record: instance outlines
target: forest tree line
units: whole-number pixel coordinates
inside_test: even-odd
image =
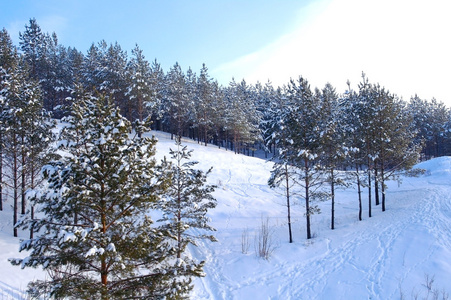
[[[10,71],[12,60],[19,60],[22,66],[14,72],[21,72],[28,82],[39,87],[42,108],[51,113],[54,118],[59,118],[70,113],[67,109],[68,100],[78,91],[95,91],[110,95],[115,103],[121,110],[121,114],[131,121],[149,119],[153,122],[152,128],[189,137],[204,143],[210,143],[242,151],[266,139],[268,122],[277,119],[277,106],[284,105],[284,99],[288,97],[290,83],[281,87],[274,87],[271,83],[250,85],[243,80],[239,82],[232,80],[228,86],[222,86],[208,74],[208,69],[204,64],[197,75],[190,67],[185,73],[177,62],[166,73],[156,60],[149,62],[137,44],[129,56],[118,43],[110,44],[104,41],[92,45],[85,55],[73,47],[66,47],[58,43],[57,35],[42,32],[35,19],[31,19],[24,32],[20,34],[19,48],[13,45],[7,31],[3,29],[1,33],[2,68],[4,73]],[[433,99],[429,101],[415,96],[406,102],[404,110],[412,116],[411,130],[416,132],[415,140],[423,144],[422,153],[427,158],[451,154],[450,111],[443,103]],[[341,94],[337,93],[335,101],[345,102],[352,92],[350,89]],[[319,94],[312,90],[314,98]],[[364,95],[359,95],[357,101]]]
[[[222,86],[210,76],[204,64],[197,75],[190,67],[185,73],[177,62],[165,73],[157,60],[148,62],[137,44],[128,56],[118,43],[108,44],[104,41],[92,45],[85,55],[76,49],[59,44],[56,34],[43,33],[35,19],[31,19],[19,36],[20,42],[17,48],[4,28],[0,33],[0,62],[2,78],[2,121],[0,131],[2,160],[0,164],[0,180],[13,187],[14,199],[22,198],[21,204],[25,202],[25,190],[36,185],[36,176],[39,171],[36,153],[47,148],[51,138],[44,137],[47,131],[51,136],[49,117],[58,119],[71,114],[70,103],[85,93],[99,93],[108,96],[129,121],[150,121],[153,129],[161,130],[177,136],[186,136],[205,144],[209,143],[249,155],[254,149],[264,149],[267,157],[275,157],[278,161],[288,159],[282,150],[311,152],[319,158],[311,162],[313,166],[324,165],[335,156],[343,156],[333,164],[335,169],[353,168],[359,170],[371,170],[375,179],[386,169],[398,163],[385,160],[395,153],[419,153],[423,159],[451,154],[451,111],[441,102],[434,99],[427,101],[415,96],[406,102],[377,84],[370,83],[364,74],[357,90],[349,88],[340,94],[329,83],[322,89],[312,89],[306,78],[293,79],[283,87],[274,87],[271,83],[250,85],[243,80],[239,82],[232,80],[228,86]],[[379,205],[379,185],[375,185],[375,202]],[[31,141],[34,152],[30,154],[24,152]],[[300,162],[291,161],[290,164],[300,166]],[[18,134],[10,135],[11,129],[15,129]],[[294,147],[288,141],[301,143]],[[14,172],[2,172],[7,167]],[[24,203],[20,211],[25,212]],[[35,137],[26,138],[27,134]]]
[[[128,56],[118,43],[108,44],[104,41],[92,45],[85,55],[76,49],[59,44],[56,34],[43,33],[35,19],[31,19],[19,36],[19,46],[15,46],[5,28],[0,33],[1,99],[0,153],[3,158],[0,163],[0,189],[5,185],[12,189],[16,212],[20,207],[22,214],[26,208],[25,191],[37,185],[41,153],[47,148],[52,140],[52,120],[71,115],[70,104],[87,93],[107,95],[131,123],[136,120],[149,122],[152,128],[170,133],[174,136],[186,136],[205,144],[210,143],[241,153],[251,154],[255,149],[264,149],[266,155],[278,162],[284,161],[289,165],[310,169],[327,165],[335,170],[351,168],[357,171],[368,171],[367,178],[360,178],[358,186],[369,185],[372,177],[376,182],[374,195],[376,204],[380,203],[378,189],[384,189],[384,185],[377,184],[377,179],[386,180],[394,171],[412,164],[418,153],[424,159],[451,154],[451,111],[441,102],[434,99],[427,101],[415,96],[406,102],[378,84],[372,84],[364,74],[356,91],[350,88],[340,94],[329,83],[322,89],[312,89],[306,78],[293,79],[283,87],[274,87],[271,83],[250,85],[243,80],[239,82],[233,80],[224,87],[208,75],[208,68],[204,64],[197,75],[190,67],[185,73],[177,62],[165,73],[157,60],[148,62],[137,44]],[[0,209],[2,205],[4,193],[0,190]],[[304,178],[311,181],[307,171]],[[303,182],[309,187],[313,182]]]
[[[92,45],[85,55],[73,47],[66,47],[58,43],[57,35],[42,32],[35,19],[31,19],[24,32],[20,34],[20,44],[18,48],[13,45],[5,28],[1,33],[2,69],[6,72],[10,69],[13,52],[22,63],[22,72],[29,82],[38,86],[43,109],[52,113],[53,117],[59,118],[71,112],[66,110],[68,101],[77,91],[96,91],[110,95],[115,103],[121,110],[121,114],[131,121],[149,119],[153,122],[152,128],[180,135],[190,137],[201,142],[237,148],[242,151],[266,139],[268,122],[278,118],[277,106],[281,106],[288,96],[290,83],[281,87],[274,87],[271,83],[250,85],[243,80],[239,83],[232,79],[228,86],[222,86],[208,75],[208,68],[204,64],[197,75],[190,67],[185,73],[177,62],[166,73],[156,60],[149,62],[138,45],[131,51],[131,56],[117,44],[108,44],[104,41]],[[415,96],[405,103],[404,110],[412,116],[411,130],[416,132],[415,141],[423,143],[422,153],[428,158],[451,154],[450,115],[449,108],[437,100],[428,101]],[[348,90],[341,94],[336,93],[334,101],[345,102],[352,91]],[[314,98],[319,95],[312,90]],[[364,96],[359,94],[358,101]]]

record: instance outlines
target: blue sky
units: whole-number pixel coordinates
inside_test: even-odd
[[[310,2],[306,1],[213,1],[209,0],[197,1],[144,1],[136,0],[122,1],[112,0],[44,1],[22,0],[2,3],[3,8],[0,14],[1,26],[5,27],[16,42],[18,41],[18,31],[23,32],[28,20],[34,16],[45,33],[55,31],[63,45],[75,47],[85,53],[89,46],[104,39],[109,43],[117,42],[130,53],[136,42],[142,48],[148,60],[158,59],[166,71],[177,61],[185,69],[190,66],[195,70],[199,70],[204,62],[211,69],[225,62],[258,50],[292,28],[297,21],[297,12]]]
[[[197,73],[205,62],[212,76],[225,86],[234,76],[237,81],[244,79],[250,83],[271,81],[275,85],[282,85],[301,75],[307,78],[313,87],[321,87],[329,81],[341,92],[345,90],[347,79],[356,88],[362,72],[366,73],[371,82],[378,82],[395,93],[407,100],[415,93],[426,100],[435,97],[451,106],[451,94],[447,87],[451,81],[451,41],[451,19],[448,15],[451,10],[451,3],[447,0],[315,0],[273,0],[189,0],[157,1],[131,0],[127,1],[107,0],[39,0],[4,0],[0,14],[0,27],[6,27],[14,42],[18,44],[18,33],[23,31],[30,18],[35,18],[44,32],[56,32],[61,43],[66,46],[72,46],[85,53],[92,43],[97,43],[103,39],[110,43],[118,42],[129,54],[136,42],[142,48],[148,60],[157,59],[166,71],[177,61],[185,71],[189,66]]]

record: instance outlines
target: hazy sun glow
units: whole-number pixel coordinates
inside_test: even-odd
[[[425,99],[436,98],[441,101],[451,103],[451,97],[447,86],[451,79],[449,72],[451,68],[451,43],[449,39],[451,27],[451,19],[448,15],[451,7],[451,2],[435,0],[430,1],[384,0],[375,1],[349,0],[333,0],[311,5],[303,9],[302,13],[310,16],[309,22],[304,22],[297,28],[260,50],[224,64],[214,71],[220,74],[234,74],[236,80],[244,79],[251,84],[257,81],[264,83],[269,80],[275,85],[282,85],[288,83],[289,79],[302,75],[308,79],[313,87],[322,87],[326,82],[330,82],[340,91],[344,91],[348,78],[355,89],[360,79],[363,70],[372,82],[378,82],[407,101],[414,93]]]

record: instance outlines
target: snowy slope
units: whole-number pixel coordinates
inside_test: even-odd
[[[405,299],[427,297],[426,278],[434,278],[433,289],[451,293],[451,158],[439,158],[417,165],[427,170],[426,174],[418,178],[404,178],[402,186],[390,181],[387,193],[387,211],[382,213],[379,207],[373,206],[373,218],[367,218],[367,204],[364,200],[364,221],[358,221],[357,192],[352,188],[338,192],[336,208],[336,230],[330,230],[330,203],[326,202],[320,204],[323,213],[312,217],[312,232],[316,238],[306,241],[305,236],[305,223],[302,205],[293,206],[292,212],[294,243],[289,245],[284,199],[266,185],[272,165],[261,159],[243,156],[211,146],[206,147],[186,140],[190,149],[194,149],[193,158],[199,162],[197,167],[204,170],[214,167],[209,179],[210,183],[219,186],[214,194],[218,201],[218,207],[210,212],[212,224],[217,230],[215,234],[219,242],[200,242],[199,247],[191,249],[193,255],[207,261],[205,269],[207,276],[196,280],[192,298],[197,299],[400,299],[402,294]],[[46,276],[41,271],[11,267],[5,259],[17,256],[18,239],[12,237],[10,203],[5,203],[6,210],[0,213],[0,299],[19,299],[28,281]],[[254,249],[254,236],[263,220],[268,218],[272,232],[273,243],[276,248],[269,261],[256,257]],[[159,140],[157,157],[162,158],[174,144],[165,133],[157,133]],[[243,255],[241,242],[243,230],[247,230],[250,243],[249,251]]]

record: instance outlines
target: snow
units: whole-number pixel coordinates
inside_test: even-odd
[[[106,249],[106,251],[112,252],[116,252],[116,248],[114,244],[115,243],[112,243],[108,244],[108,245]]]
[[[314,239],[306,240],[304,210],[301,199],[292,198],[298,204],[291,207],[294,244],[288,243],[288,230],[283,196],[266,185],[272,165],[264,160],[245,156],[211,146],[203,146],[185,139],[183,143],[193,150],[193,159],[199,161],[197,168],[207,171],[213,165],[208,183],[218,185],[214,195],[218,201],[217,207],[209,213],[218,242],[198,241],[198,247],[190,247],[191,257],[207,261],[204,270],[207,277],[196,279],[191,299],[400,299],[402,294],[407,300],[418,294],[420,300],[427,296],[426,281],[434,278],[433,288],[451,294],[451,180],[451,157],[438,158],[416,165],[426,170],[425,174],[417,178],[404,178],[401,186],[396,182],[389,182],[387,193],[387,212],[382,212],[379,206],[372,206],[373,218],[368,218],[367,194],[363,193],[363,221],[358,221],[358,208],[357,191],[353,188],[337,191],[335,230],[330,230],[330,202],[319,203],[322,213],[312,216],[312,231]],[[11,202],[4,202],[4,211],[0,212],[0,299],[26,299],[24,292],[28,281],[47,276],[42,270],[11,266],[7,259],[14,257],[26,257],[27,253],[17,253],[21,238],[27,238],[28,233],[19,230],[20,238],[12,237],[12,224]],[[255,256],[254,238],[263,220],[268,220],[275,249],[268,261]],[[158,132],[157,158],[169,157],[169,148],[174,148],[175,143],[166,134]],[[249,247],[247,253],[242,254],[242,238],[245,231],[248,235]],[[95,255],[105,249],[92,249],[86,255]],[[113,251],[115,245],[111,244],[104,250]]]
[[[89,250],[85,255],[85,257],[87,257],[94,256],[97,252],[98,251],[97,247],[94,246],[94,247]]]

